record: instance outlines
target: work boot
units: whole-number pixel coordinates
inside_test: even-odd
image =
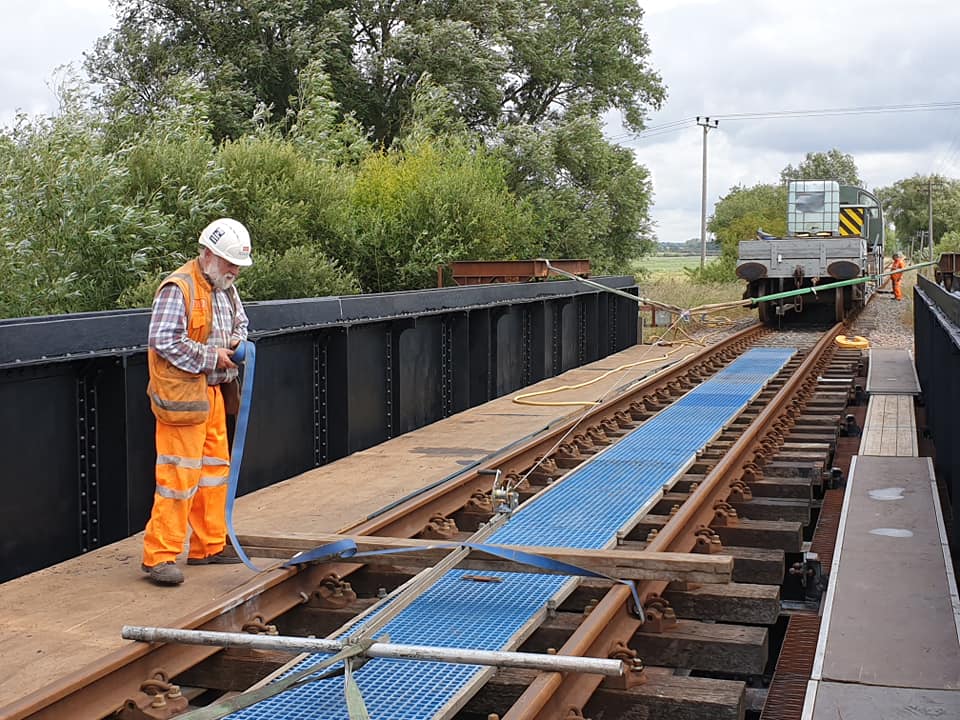
[[[144,565],[141,566],[142,571],[148,575],[150,580],[156,584],[161,585],[176,585],[180,584],[185,580],[182,572],[173,561],[167,561],[151,567]]]
[[[236,564],[242,562],[238,556],[230,555],[225,555],[222,550],[215,554],[207,556],[203,558],[187,558],[187,565],[228,564]]]

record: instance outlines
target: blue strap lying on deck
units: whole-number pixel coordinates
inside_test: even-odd
[[[550,558],[512,548],[480,543],[443,543],[435,545],[383,549],[360,552],[354,540],[344,539],[296,555],[282,566],[289,567],[312,562],[319,562],[421,552],[426,550],[443,549],[452,551],[462,548],[467,548],[517,563],[539,568],[554,574],[610,580],[612,582],[626,585],[632,593],[636,607],[642,611],[635,583]]]
[[[790,348],[760,348],[751,350],[603,452],[571,472],[544,493],[521,507],[507,525],[486,540],[490,544],[591,548],[596,549],[614,546],[619,531],[630,528],[640,511],[654,502],[664,487],[676,479],[695,460],[696,454],[730,422],[796,352]],[[531,633],[545,613],[548,601],[560,602],[575,586],[576,578],[552,575],[498,572],[482,572],[483,581],[477,581],[475,572],[452,570],[382,629],[394,642],[455,648],[499,650],[515,647]],[[373,659],[354,674],[371,716],[393,720],[423,720],[451,714],[476,691],[477,683],[491,669],[474,666]],[[348,720],[341,677],[296,688],[229,717],[246,720]],[[320,661],[323,656],[311,656],[298,665],[297,670]]]

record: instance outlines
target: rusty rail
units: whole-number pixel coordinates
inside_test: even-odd
[[[835,335],[843,329],[844,324],[838,324],[823,336],[785,385],[706,477],[703,482],[679,511],[648,546],[649,550],[689,552],[697,542],[696,531],[714,519],[714,502],[730,493],[729,483],[753,460],[754,448],[759,438],[771,429],[775,421],[785,413],[808,383],[811,373],[824,362]],[[559,651],[563,654],[606,657],[618,642],[626,645],[641,625],[639,619],[629,612],[630,590],[620,585],[610,590]],[[582,709],[600,683],[588,676],[566,676],[556,673],[539,674],[502,720],[543,720],[565,716],[572,709]],[[637,583],[642,602],[663,592],[668,583],[659,581]]]
[[[479,474],[481,469],[500,468],[504,473],[529,467],[559,438],[577,424],[590,425],[602,417],[628,407],[638,394],[655,392],[666,387],[700,364],[721,356],[729,357],[768,331],[759,324],[754,324],[680,361],[584,413],[569,417],[537,436],[491,459],[480,467],[405,502],[372,520],[359,523],[347,531],[353,534],[375,534],[399,537],[413,537],[434,514],[451,514],[465,505],[475,491],[489,489],[489,480]],[[7,720],[77,717],[105,717],[118,709],[126,698],[138,692],[143,679],[151,676],[151,669],[162,668],[172,678],[217,652],[216,648],[200,647],[152,646],[131,643],[120,650],[114,651],[97,662],[84,667],[4,708]],[[332,572],[343,577],[361,566],[357,564],[340,563],[310,567],[300,571],[276,569],[263,574],[248,585],[216,601],[200,612],[181,618],[176,624],[180,628],[238,632],[252,614],[271,620],[296,606]]]
[[[560,437],[577,425],[588,426],[596,423],[598,419],[626,409],[639,393],[653,393],[665,388],[705,360],[728,353],[736,352],[768,331],[759,324],[754,324],[678,362],[627,391],[585,412],[581,411],[550,428],[547,432],[497,456],[479,468],[421,494],[377,517],[352,526],[346,530],[349,534],[409,537],[417,533],[435,513],[450,514],[462,507],[475,491],[489,491],[489,480],[480,475],[479,470],[497,468],[504,474],[528,468]]]

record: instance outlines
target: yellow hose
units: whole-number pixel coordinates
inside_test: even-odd
[[[596,400],[570,401],[538,401],[528,399],[535,397],[551,394],[568,390],[576,390],[596,383],[614,373],[642,365],[665,360],[681,348],[678,348],[661,356],[646,359],[622,365],[607,371],[593,379],[573,385],[566,385],[518,395],[511,400],[515,403],[520,404],[542,406],[590,406],[600,404]]]
[[[869,340],[861,336],[848,337],[844,335],[838,335],[835,339],[835,343],[838,347],[846,349],[868,349],[870,346]]]

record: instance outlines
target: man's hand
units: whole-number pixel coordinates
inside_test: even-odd
[[[232,361],[233,350],[226,348],[216,348],[217,356],[217,363],[216,365],[217,369],[228,369],[237,368],[236,364]]]

